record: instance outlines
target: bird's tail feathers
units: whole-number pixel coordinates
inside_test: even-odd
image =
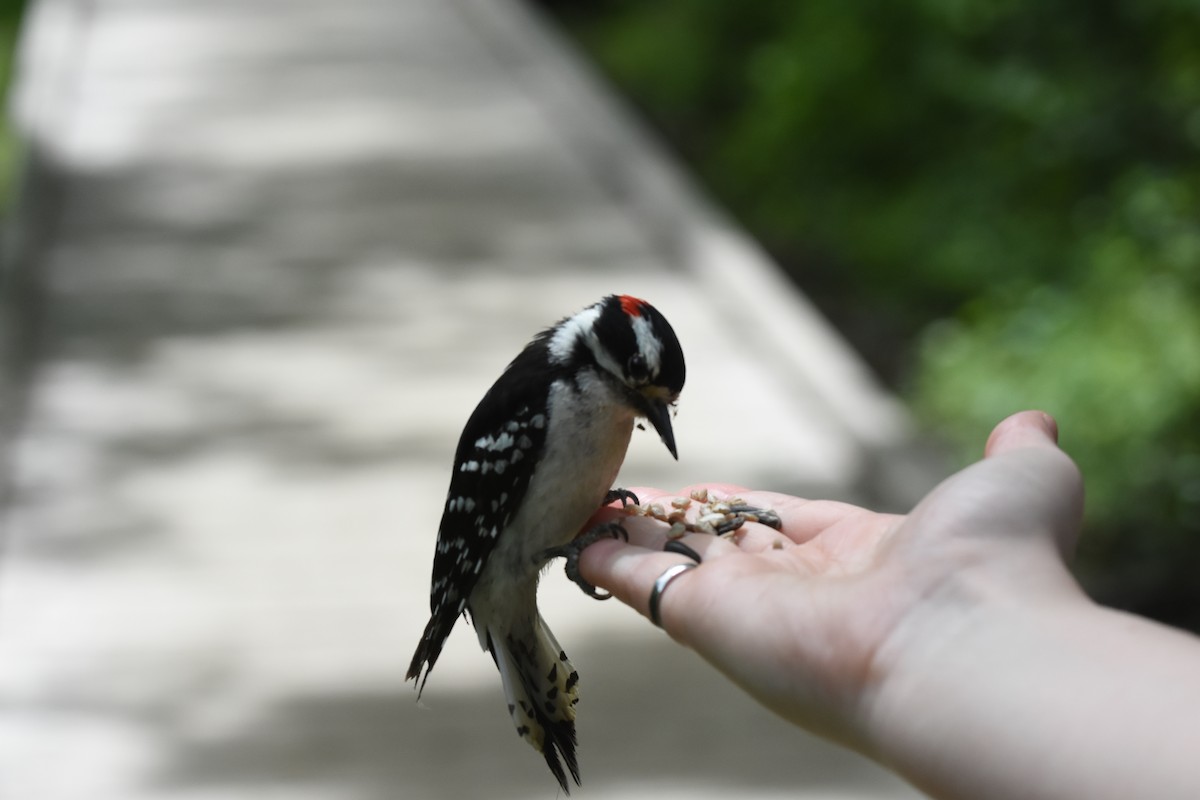
[[[435,612],[429,620],[406,674],[405,680],[415,680],[419,699],[429,674],[432,670],[457,619],[457,614],[451,615]]]
[[[500,672],[509,711],[519,735],[544,756],[547,764],[564,791],[570,793],[563,763],[577,786],[580,782],[576,753],[575,708],[578,701],[578,675],[555,638],[537,612],[508,631],[488,626],[486,647],[491,653]]]

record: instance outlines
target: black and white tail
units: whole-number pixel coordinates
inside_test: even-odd
[[[441,608],[435,610],[427,624],[406,675],[406,680],[416,680],[419,698],[429,674],[433,668],[458,617],[458,613],[446,614]]]
[[[578,675],[555,638],[537,612],[530,616],[523,616],[510,625],[484,624],[476,620],[481,643],[492,655],[500,672],[509,712],[519,735],[543,755],[549,768],[565,792],[569,794],[566,770],[577,785],[581,782],[576,755],[575,708],[578,701]]]

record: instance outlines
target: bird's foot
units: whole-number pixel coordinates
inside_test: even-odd
[[[639,505],[639,498],[635,493],[621,488],[613,488],[608,491],[601,505],[606,506],[619,500],[624,510],[631,503],[635,506]]]
[[[597,588],[583,578],[579,569],[579,557],[585,549],[598,541],[609,538],[620,538],[628,542],[628,534],[624,527],[616,522],[608,522],[597,526],[580,535],[567,544],[545,550],[537,557],[540,562],[559,557],[565,558],[565,572],[568,578],[578,585],[584,593],[597,600],[607,600],[612,596],[608,593],[600,593]]]

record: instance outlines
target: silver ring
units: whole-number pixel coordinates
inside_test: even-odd
[[[696,568],[698,565],[694,563],[682,563],[667,568],[655,581],[649,600],[649,615],[652,622],[661,629],[662,625],[660,615],[660,604],[662,596],[670,582],[683,573]]]

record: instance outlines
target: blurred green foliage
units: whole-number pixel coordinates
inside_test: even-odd
[[[994,422],[1022,407],[1041,407],[1060,419],[1063,443],[1084,469],[1089,495],[1083,569],[1103,599],[1190,625],[1200,624],[1200,307],[1200,0],[971,0],[744,2],[610,0],[585,4],[545,2],[691,164],[714,193],[756,234],[888,380],[907,394],[923,421],[973,459]]]
[[[3,112],[0,116],[0,213],[7,207],[16,175],[20,149],[17,136],[12,126],[12,122],[8,112],[9,90],[12,80],[17,39],[20,25],[26,3],[22,0],[7,0],[0,8],[0,100],[3,104]]]

